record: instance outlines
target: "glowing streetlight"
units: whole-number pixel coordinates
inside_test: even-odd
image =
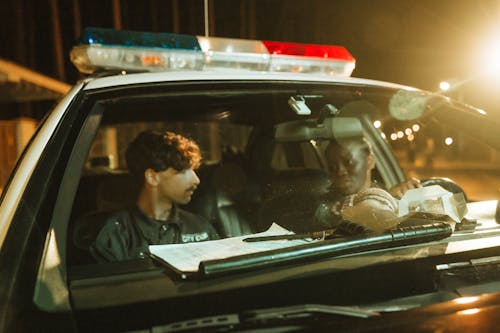
[[[450,83],[446,81],[443,81],[439,83],[439,86],[442,91],[448,91],[451,87]]]
[[[453,138],[449,137],[446,137],[445,140],[445,144],[449,146],[450,145],[453,143]]]
[[[374,123],[373,122],[375,128],[380,128],[382,123],[381,122],[380,120],[375,120]]]
[[[494,40],[490,41],[484,49],[483,52],[483,60],[481,63],[481,72],[488,74],[498,74],[500,71],[500,48],[498,44],[500,37],[497,36]]]

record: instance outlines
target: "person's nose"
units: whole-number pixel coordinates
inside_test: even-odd
[[[200,180],[197,174],[194,170],[191,170],[191,177],[193,185],[199,186],[198,185],[200,184]]]
[[[340,162],[336,164],[338,165],[337,166],[336,170],[337,176],[342,176],[346,174],[347,174],[347,169],[344,163]]]

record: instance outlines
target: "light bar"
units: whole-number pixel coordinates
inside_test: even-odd
[[[350,76],[355,66],[355,60],[352,56],[344,47],[312,44],[306,44],[196,36],[166,33],[153,33],[93,28],[86,28],[79,45],[74,47],[71,52],[71,60],[82,73],[92,73],[104,70],[147,71],[194,70],[213,71],[246,71],[279,72],[310,73],[337,76]]]

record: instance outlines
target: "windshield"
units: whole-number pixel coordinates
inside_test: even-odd
[[[215,84],[210,87],[200,85],[180,91],[158,87],[146,91],[137,89],[120,96],[114,96],[98,101],[100,122],[89,149],[72,212],[72,220],[77,229],[74,238],[78,249],[85,251],[93,244],[103,224],[114,212],[132,210],[143,225],[137,232],[154,234],[162,239],[161,243],[182,243],[247,235],[266,231],[275,223],[289,231],[297,233],[319,231],[335,228],[345,219],[338,206],[348,196],[369,188],[387,191],[408,178],[415,177],[421,180],[433,177],[450,177],[470,201],[494,199],[500,183],[496,166],[500,158],[497,150],[488,143],[488,130],[468,132],[457,125],[481,121],[486,123],[484,112],[454,105],[444,98],[414,91],[318,84],[251,84]],[[148,170],[157,178],[170,167],[148,165],[145,160],[159,157],[147,143],[140,143],[151,157],[142,151],[128,153],[130,145],[142,133],[151,133],[150,141],[169,133],[183,138],[197,146],[200,162],[175,165],[170,169],[177,174],[191,173],[173,180],[181,194],[169,191],[159,178],[154,185],[143,179]],[[168,236],[157,235],[149,220],[168,222],[176,210],[194,215],[186,218],[196,225],[201,218],[206,229],[195,227],[167,232]],[[396,226],[399,220],[385,221],[397,216],[398,202],[386,195],[387,202],[382,205],[384,225],[361,223],[373,232]],[[161,202],[163,197],[169,204],[152,207],[151,201]],[[115,260],[128,258],[131,253],[122,253]],[[152,193],[144,194],[145,189],[158,185]],[[167,217],[156,214],[160,209],[167,210]],[[106,257],[93,252],[93,256],[105,261]],[[347,220],[359,222],[356,216],[349,215]],[[89,230],[87,219],[95,224]],[[403,195],[391,193],[396,200]],[[159,242],[149,239],[150,246]]]
[[[344,242],[350,237],[361,237],[369,240],[343,243],[341,251],[358,252],[371,247],[372,241],[381,243],[408,235],[404,228],[431,224],[423,241],[446,237],[467,212],[465,201],[495,199],[500,177],[495,167],[500,157],[488,128],[495,127],[491,121],[482,130],[469,132],[457,125],[487,123],[484,111],[457,105],[445,98],[418,91],[321,83],[216,83],[209,84],[130,87],[108,94],[96,94],[91,108],[94,130],[86,132],[86,144],[78,150],[87,152],[71,213],[68,238],[68,264],[72,267],[96,262],[100,264],[153,257],[192,271],[205,266],[207,272],[221,267],[218,262],[211,266],[203,263],[232,257],[290,248],[297,258],[306,255],[301,249],[327,239]],[[432,214],[409,221],[403,208],[415,213],[423,208],[401,197],[409,189],[423,185],[441,185],[454,199],[438,204],[447,209],[426,211]],[[253,257],[245,257],[230,267],[250,265]],[[403,228],[386,239],[377,236],[395,228]],[[331,245],[315,252],[322,253],[332,250]],[[192,253],[204,253],[193,260]],[[265,259],[254,260],[257,266]]]

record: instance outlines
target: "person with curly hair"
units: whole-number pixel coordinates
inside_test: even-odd
[[[201,217],[181,209],[177,205],[189,203],[200,182],[195,170],[199,167],[201,160],[201,153],[199,147],[194,141],[172,132],[161,133],[152,131],[143,131],[128,146],[125,156],[129,170],[140,188],[135,206],[112,213],[108,217],[91,248],[91,253],[97,261],[101,262],[127,260],[148,257],[148,245],[196,242],[218,239],[218,234],[210,223]]]

